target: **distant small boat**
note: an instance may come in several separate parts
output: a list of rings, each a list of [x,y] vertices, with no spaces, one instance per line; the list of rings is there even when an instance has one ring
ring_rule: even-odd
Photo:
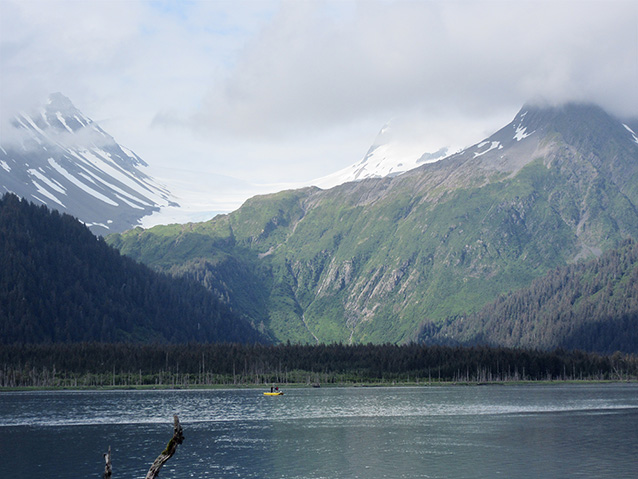
[[[267,396],[279,396],[285,394],[281,391],[276,391],[278,392],[264,392],[263,394]]]

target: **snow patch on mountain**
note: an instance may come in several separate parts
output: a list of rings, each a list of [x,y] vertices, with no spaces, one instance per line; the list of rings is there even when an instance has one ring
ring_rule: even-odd
[[[527,133],[526,132],[527,128],[526,127],[518,126],[515,132],[514,138],[516,141],[520,141],[532,135],[535,132]]]
[[[66,169],[56,162],[53,158],[49,158],[49,164],[58,172],[71,183],[75,185],[81,189],[85,192],[97,199],[111,205],[115,206],[119,206],[117,202],[112,201],[111,199],[100,193],[95,190],[82,181],[77,178],[66,170]]]
[[[623,125],[631,134],[634,142],[638,144],[638,136],[628,125],[624,124]]]
[[[474,156],[475,158],[483,155],[489,152],[490,151],[497,149],[502,149],[503,147],[499,141],[485,141],[481,143],[475,147],[480,150],[484,147],[489,144],[489,148],[485,149],[486,150],[474,152]]]
[[[398,175],[427,163],[438,161],[448,156],[453,147],[437,145],[433,147],[432,140],[423,136],[406,138],[399,129],[394,127],[393,122],[388,122],[379,132],[372,145],[362,159],[358,162],[334,173],[314,180],[308,183],[326,189],[348,182],[357,181],[370,178],[378,178]]]
[[[524,120],[528,113],[529,112],[525,111],[518,116],[518,122],[515,121],[511,126],[515,129],[515,133],[513,139],[518,142],[532,135],[535,131],[527,133],[527,126],[524,125]]]

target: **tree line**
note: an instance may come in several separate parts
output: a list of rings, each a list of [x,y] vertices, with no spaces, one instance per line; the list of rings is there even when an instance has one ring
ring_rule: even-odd
[[[277,345],[228,343],[220,344],[161,344],[147,345],[91,343],[51,344],[0,345],[0,387],[36,387],[135,386],[184,387],[219,385],[244,386],[258,384],[356,384],[395,383],[482,382],[561,380],[638,380],[638,356],[618,353],[607,355],[560,349],[549,351],[495,347],[472,347],[380,344],[354,345],[332,344],[316,345],[282,344]]]

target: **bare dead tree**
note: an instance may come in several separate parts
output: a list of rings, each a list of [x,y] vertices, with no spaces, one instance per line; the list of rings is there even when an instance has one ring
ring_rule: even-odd
[[[174,417],[174,434],[164,451],[157,457],[148,472],[145,479],[155,479],[159,474],[161,468],[176,452],[178,445],[182,444],[184,438],[182,429],[177,414]]]
[[[109,446],[108,452],[104,454],[105,463],[105,468],[103,476],[103,479],[110,479],[112,475],[111,456],[111,447]]]
[[[145,478],[146,479],[156,479],[162,467],[176,452],[178,445],[182,444],[184,440],[183,431],[177,415],[174,415],[174,431],[173,436],[162,453],[158,456],[151,466]],[[112,474],[111,457],[111,447],[109,446],[108,452],[104,454],[105,464],[103,479],[111,479]]]

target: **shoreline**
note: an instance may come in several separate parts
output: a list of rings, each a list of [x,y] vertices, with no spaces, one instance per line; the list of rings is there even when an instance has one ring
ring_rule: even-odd
[[[392,388],[415,387],[423,388],[434,387],[466,387],[499,386],[503,387],[514,386],[570,385],[605,384],[633,384],[638,383],[638,379],[566,379],[564,380],[523,380],[480,382],[457,381],[405,382],[352,383],[326,384],[318,386],[304,383],[298,383],[278,384],[281,390],[292,389],[357,388]],[[0,393],[23,392],[47,392],[66,391],[71,392],[94,391],[184,391],[209,390],[260,390],[269,388],[270,384],[212,384],[208,385],[126,385],[104,386],[49,386],[45,387],[37,386],[0,387]]]

